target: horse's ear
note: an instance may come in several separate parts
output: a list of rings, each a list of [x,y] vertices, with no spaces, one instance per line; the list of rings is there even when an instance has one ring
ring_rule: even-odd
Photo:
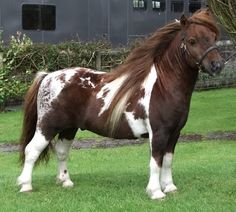
[[[188,20],[184,14],[183,14],[180,19],[180,22],[182,26],[186,26],[188,22]]]
[[[206,10],[205,10],[207,15],[210,16],[211,12],[209,7],[207,7]]]

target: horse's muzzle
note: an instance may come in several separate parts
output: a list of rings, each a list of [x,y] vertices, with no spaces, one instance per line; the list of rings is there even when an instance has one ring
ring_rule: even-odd
[[[204,64],[203,62],[203,64],[199,66],[199,69],[206,73],[207,73],[211,76],[215,76],[215,75],[219,74],[224,67],[225,66],[225,62],[223,61],[226,61],[222,58],[223,59],[209,61],[209,62]]]
[[[224,67],[224,63],[222,59],[222,61],[213,61],[215,60],[211,61],[211,66],[210,73],[208,74],[213,75],[219,74]]]

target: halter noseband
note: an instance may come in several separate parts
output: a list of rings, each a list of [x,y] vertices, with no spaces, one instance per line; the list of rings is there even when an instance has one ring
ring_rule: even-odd
[[[189,55],[195,60],[195,63],[198,67],[200,70],[202,67],[202,63],[205,58],[208,54],[209,53],[214,50],[218,50],[217,51],[219,50],[217,46],[215,45],[212,46],[207,49],[200,58],[199,60],[194,59],[194,58],[190,52],[187,48],[187,46],[185,42],[183,41],[185,41],[184,38],[180,46],[180,47],[184,54],[185,52]]]

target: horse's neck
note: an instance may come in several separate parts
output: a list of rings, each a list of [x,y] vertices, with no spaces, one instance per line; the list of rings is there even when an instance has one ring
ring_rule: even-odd
[[[161,84],[166,85],[167,83],[167,88],[165,89],[171,91],[169,92],[176,91],[182,92],[184,93],[191,96],[198,76],[198,69],[194,70],[193,68],[189,66],[184,56],[181,52],[180,45],[178,44],[171,44],[164,55],[161,62],[159,63],[158,68],[162,71],[160,71],[162,76],[160,78]]]
[[[156,85],[158,90],[163,93],[163,96],[168,96],[168,98],[172,98],[182,104],[185,102],[187,107],[189,105],[194,87],[195,86],[198,74],[198,70],[193,70],[186,62],[184,55],[180,51],[179,45],[170,45],[166,52],[163,56],[161,61],[156,63],[157,64],[158,82]],[[178,95],[178,99],[176,98]]]

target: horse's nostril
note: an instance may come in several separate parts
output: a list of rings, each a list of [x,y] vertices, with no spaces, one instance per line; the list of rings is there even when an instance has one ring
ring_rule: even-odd
[[[217,61],[211,61],[211,64],[212,68],[211,68],[213,72],[219,72],[223,67],[222,63]]]
[[[212,68],[213,67],[220,67],[221,66],[219,62],[215,61],[211,61]]]

